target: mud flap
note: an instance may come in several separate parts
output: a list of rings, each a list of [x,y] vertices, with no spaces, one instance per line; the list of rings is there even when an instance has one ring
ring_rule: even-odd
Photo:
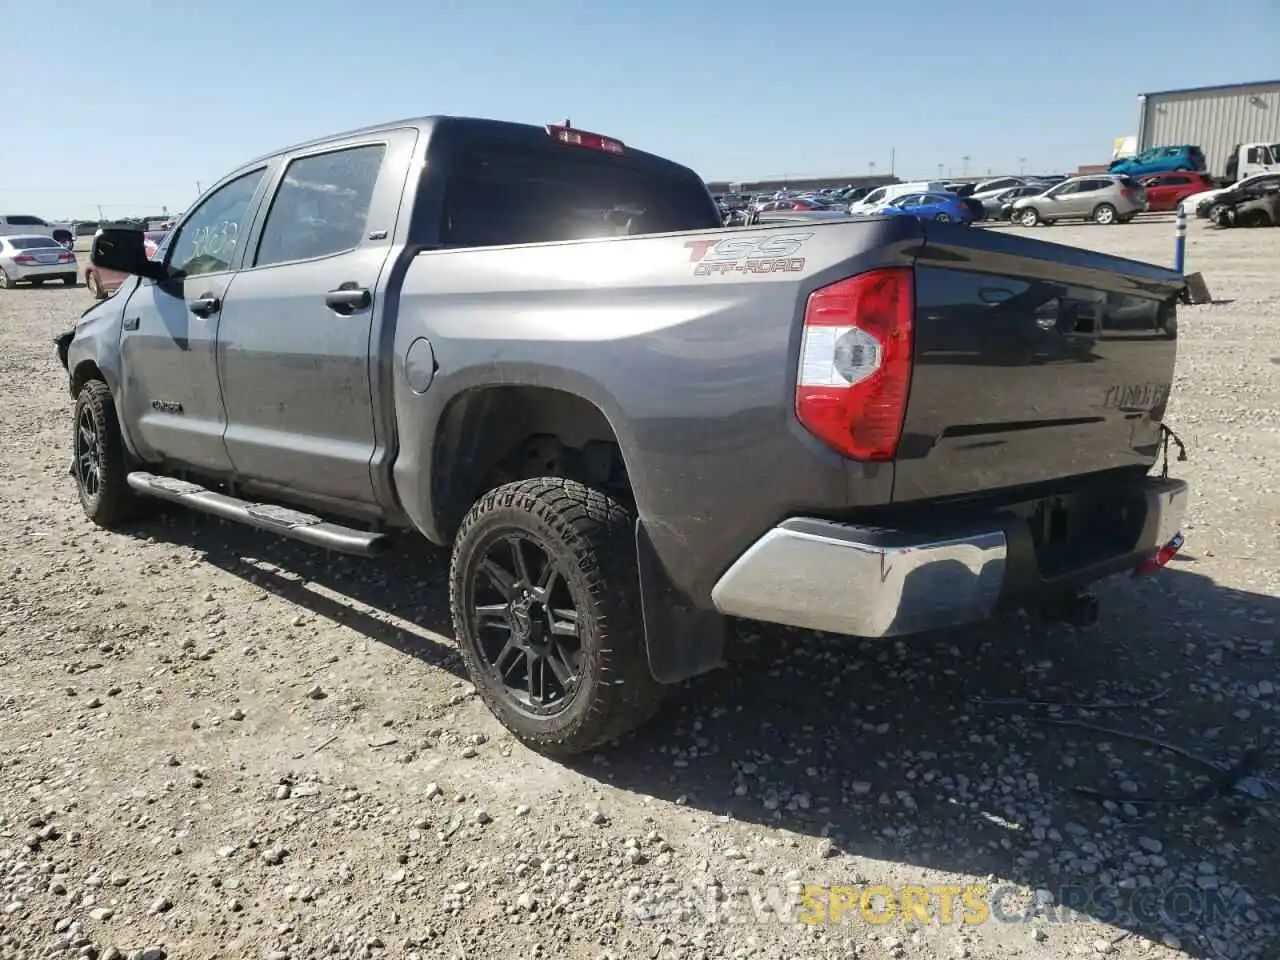
[[[636,521],[637,558],[648,663],[654,679],[663,684],[676,683],[723,666],[726,631],[725,617],[713,610],[701,610],[692,606],[684,595],[671,584],[642,522]]]
[[[1183,292],[1184,302],[1190,304],[1204,304],[1212,302],[1212,298],[1202,274],[1197,272],[1185,275],[1186,285]]]

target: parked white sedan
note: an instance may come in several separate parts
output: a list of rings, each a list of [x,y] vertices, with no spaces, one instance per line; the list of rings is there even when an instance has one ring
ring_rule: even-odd
[[[78,265],[74,252],[48,236],[36,235],[0,236],[0,289],[13,287],[16,283],[27,282],[37,286],[48,280],[59,280],[67,286],[75,286],[78,281]]]

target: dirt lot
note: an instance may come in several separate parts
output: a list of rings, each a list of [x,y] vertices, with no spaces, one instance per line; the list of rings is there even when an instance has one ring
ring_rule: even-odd
[[[1275,650],[1280,603],[1280,230],[1215,232],[1194,224],[1189,256],[1220,302],[1181,310],[1179,365],[1170,422],[1188,443],[1190,459],[1173,467],[1194,484],[1186,553],[1161,577],[1103,584],[1101,623],[1085,629],[1010,621],[899,643],[873,643],[744,626],[733,666],[680,690],[642,735],[572,766],[548,762],[512,741],[473,696],[449,636],[442,554],[412,547],[378,563],[336,558],[192,515],[166,514],[122,536],[98,532],[83,519],[67,474],[71,406],[51,342],[89,303],[85,289],[0,290],[0,957],[223,958],[579,958],[1066,958],[1071,956],[1269,958],[1280,956],[1280,760],[1265,754],[1255,776],[1224,797],[1146,805],[1151,794],[1177,801],[1213,772],[1148,743],[1052,721],[1080,720],[1158,738],[1224,766],[1273,741],[1280,717],[1280,677]],[[1033,236],[1169,263],[1172,227],[1165,223],[1036,229]],[[835,923],[785,923],[792,885],[887,885],[903,896],[896,913],[873,897]],[[991,915],[981,924],[944,890],[905,923],[912,886],[987,889]],[[1133,798],[1100,803],[1078,787]],[[848,890],[822,894],[821,903],[859,897]]]

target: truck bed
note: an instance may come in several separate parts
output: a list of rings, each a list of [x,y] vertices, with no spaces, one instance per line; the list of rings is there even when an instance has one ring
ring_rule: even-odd
[[[858,519],[899,503],[972,498],[1026,497],[1028,489],[1122,469],[1142,473],[1155,459],[1175,355],[1174,305],[1181,278],[1155,266],[980,229],[891,218],[419,253],[405,275],[396,332],[396,357],[429,330],[438,371],[431,389],[420,395],[396,386],[397,422],[435,424],[469,390],[525,385],[575,393],[597,406],[618,439],[640,516],[674,581],[705,603],[717,576],[766,528],[794,514]],[[850,459],[817,439],[796,418],[796,385],[805,305],[810,292],[844,278],[883,267],[914,267],[916,307],[910,390],[898,454],[888,463]],[[429,530],[434,519],[423,510],[434,451],[403,435],[394,474],[416,523]]]

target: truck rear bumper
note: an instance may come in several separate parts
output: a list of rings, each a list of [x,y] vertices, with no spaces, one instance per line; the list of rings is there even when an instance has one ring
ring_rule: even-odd
[[[1182,481],[1149,479],[1132,494],[1146,507],[1131,543],[1048,578],[1042,577],[1026,521],[1014,516],[991,515],[983,524],[969,520],[959,528],[928,533],[865,527],[811,518],[790,518],[760,537],[729,569],[713,587],[712,600],[718,611],[727,615],[861,637],[900,636],[976,622],[1049,591],[1065,589],[1131,568],[1163,547],[1181,528],[1189,489]]]

